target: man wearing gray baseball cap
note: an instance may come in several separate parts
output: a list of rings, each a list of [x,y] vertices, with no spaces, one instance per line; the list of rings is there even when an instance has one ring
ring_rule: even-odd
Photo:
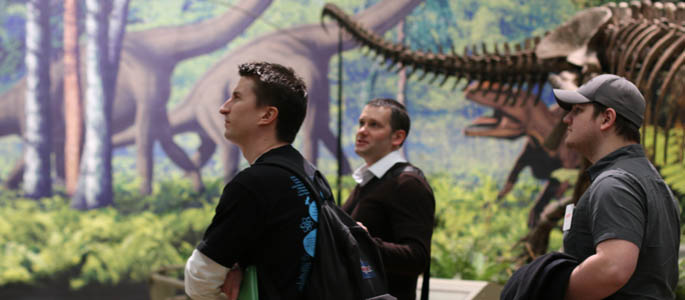
[[[678,252],[680,241],[679,206],[673,194],[660,175],[646,157],[640,139],[639,129],[644,121],[645,100],[636,86],[626,79],[615,75],[606,74],[595,77],[575,91],[553,90],[558,105],[570,112],[562,119],[568,126],[565,142],[569,147],[576,150],[593,164],[587,170],[592,183],[575,205],[567,206],[563,227],[564,233],[563,243],[564,251],[582,262],[572,271],[564,299],[675,299],[675,290],[678,278]]]

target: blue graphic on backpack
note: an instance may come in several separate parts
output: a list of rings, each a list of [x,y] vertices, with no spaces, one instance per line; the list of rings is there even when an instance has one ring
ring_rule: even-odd
[[[376,244],[367,231],[339,207],[335,205],[329,184],[313,165],[305,160],[294,161],[282,159],[275,157],[269,157],[258,163],[280,167],[298,176],[308,189],[318,208],[315,219],[318,219],[314,261],[309,278],[304,289],[305,299],[347,300],[370,299],[397,299],[388,293],[387,280],[380,252]]]

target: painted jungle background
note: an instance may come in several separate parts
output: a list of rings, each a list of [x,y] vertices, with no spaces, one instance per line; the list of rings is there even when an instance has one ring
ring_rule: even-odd
[[[435,192],[437,221],[433,238],[431,276],[504,283],[518,266],[534,256],[526,242],[541,236],[530,235],[545,207],[571,198],[581,159],[564,148],[548,152],[541,144],[556,122],[533,123],[539,118],[560,117],[548,84],[539,86],[540,103],[503,110],[489,100],[490,94],[472,91],[468,80],[445,79],[395,66],[339,30],[332,18],[322,18],[324,0],[0,0],[0,257],[0,299],[148,299],[151,274],[158,270],[184,264],[209,223],[224,183],[247,164],[236,147],[223,139],[223,122],[217,110],[237,81],[237,63],[256,60],[274,61],[293,67],[307,82],[310,94],[308,116],[294,145],[323,170],[343,202],[354,184],[349,173],[363,162],[353,150],[358,115],[366,102],[375,97],[394,97],[407,105],[413,126],[403,150],[409,160],[424,170]],[[581,10],[609,2],[598,0],[332,0],[344,13],[389,41],[401,43],[411,50],[438,53],[453,51],[471,53],[488,51],[481,44],[524,44],[526,40],[557,28]],[[671,132],[647,133],[646,146],[664,140],[672,159],[661,157],[660,170],[683,203],[685,182],[682,159],[682,125]],[[561,230],[553,223],[542,238],[545,252],[561,248]],[[338,125],[341,129],[342,154],[338,164]]]

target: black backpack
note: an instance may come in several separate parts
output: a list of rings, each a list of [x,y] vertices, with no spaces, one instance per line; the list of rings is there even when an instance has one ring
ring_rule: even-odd
[[[387,279],[379,250],[369,234],[346,213],[334,203],[330,187],[327,181],[312,164],[303,159],[301,166],[296,162],[277,157],[266,157],[257,164],[276,166],[288,170],[302,180],[314,196],[318,209],[318,222],[315,257],[310,276],[304,292],[306,299],[326,300],[392,299],[397,299],[388,294]]]

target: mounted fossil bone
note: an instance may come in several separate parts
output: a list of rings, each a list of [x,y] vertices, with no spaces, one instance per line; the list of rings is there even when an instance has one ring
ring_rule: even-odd
[[[638,2],[614,4],[584,10],[543,38],[535,37],[515,46],[513,51],[508,43],[503,44],[503,52],[495,45],[493,54],[483,48],[480,54],[475,47],[459,55],[452,49],[451,53],[434,53],[410,50],[403,45],[387,41],[344,16],[323,11],[324,15],[330,16],[340,23],[357,41],[387,61],[390,70],[397,65],[408,67],[410,76],[422,70],[421,80],[432,73],[431,83],[441,76],[440,86],[451,78],[455,78],[455,86],[464,79],[469,83],[475,81],[500,83],[495,100],[504,99],[504,103],[516,105],[518,96],[523,89],[529,94],[538,94],[551,75],[567,72],[574,75],[556,77],[556,80],[576,80],[572,82],[556,82],[562,86],[578,86],[599,73],[616,73],[634,82],[646,97],[648,114],[642,136],[648,125],[654,132],[650,158],[654,159],[657,147],[657,131],[662,130],[667,137],[674,126],[684,127],[685,118],[677,113],[681,108],[677,98],[685,80],[682,68],[685,63],[685,32],[683,20],[685,13],[685,4]]]
[[[195,165],[175,142],[168,122],[166,106],[171,91],[170,84],[171,75],[176,65],[183,60],[211,52],[223,46],[241,33],[271,4],[272,0],[244,0],[220,16],[199,23],[188,25],[163,27],[128,33],[124,36],[121,58],[112,110],[112,120],[113,144],[117,142],[117,133],[126,130],[133,133],[136,146],[138,171],[142,179],[141,192],[147,194],[151,193],[153,162],[153,146],[155,141],[159,141],[165,152],[182,168],[189,173],[197,190],[203,189],[199,171]],[[1,127],[0,136],[12,134],[24,135],[24,115],[23,106],[26,80],[22,79],[7,92],[0,96],[0,121]],[[62,59],[51,63],[51,92],[50,96],[56,107],[53,117],[53,150],[56,154],[58,175],[63,177],[63,154],[64,142],[62,70]],[[4,184],[11,188],[16,188],[20,181],[23,170],[23,161],[19,161]]]
[[[634,82],[645,96],[647,116],[642,131],[643,143],[648,127],[652,132],[651,146],[647,149],[652,161],[658,166],[660,161],[656,159],[658,143],[663,150],[662,161],[668,163],[668,143],[680,143],[680,154],[674,160],[682,163],[685,150],[685,139],[681,136],[679,141],[669,141],[670,130],[675,127],[685,128],[685,95],[685,69],[685,3],[657,3],[633,1],[629,4],[624,2],[584,10],[542,38],[536,37],[514,47],[514,52],[507,42],[503,44],[503,53],[496,44],[493,53],[488,53],[483,46],[480,55],[475,47],[465,50],[463,55],[459,55],[452,49],[451,53],[429,53],[411,50],[400,44],[388,42],[345,17],[332,16],[360,43],[388,62],[391,70],[398,64],[409,68],[410,75],[422,71],[421,81],[428,73],[433,75],[432,83],[441,76],[441,86],[454,77],[454,87],[465,78],[467,83],[479,81],[472,91],[477,96],[479,90],[495,94],[492,101],[504,107],[526,105],[531,97],[520,98],[521,91],[525,89],[528,95],[537,94],[536,101],[544,84],[551,83],[556,87],[573,89],[600,73],[616,73]],[[521,241],[525,243],[528,259],[546,252],[549,231],[557,221],[553,216],[559,216],[557,207],[544,210],[553,213],[543,214],[541,222]],[[501,127],[498,131],[490,129],[490,134],[510,135],[514,137],[523,126],[512,121],[507,114],[500,111],[492,118],[479,120],[480,134],[484,134],[484,120]],[[558,118],[542,146],[550,150],[559,149],[565,130],[565,126]],[[578,178],[573,197],[578,197],[587,179]],[[499,83],[499,87],[495,88],[485,82]],[[666,137],[659,142],[657,132]],[[476,132],[473,126],[466,131]],[[534,149],[538,145],[528,144]]]

